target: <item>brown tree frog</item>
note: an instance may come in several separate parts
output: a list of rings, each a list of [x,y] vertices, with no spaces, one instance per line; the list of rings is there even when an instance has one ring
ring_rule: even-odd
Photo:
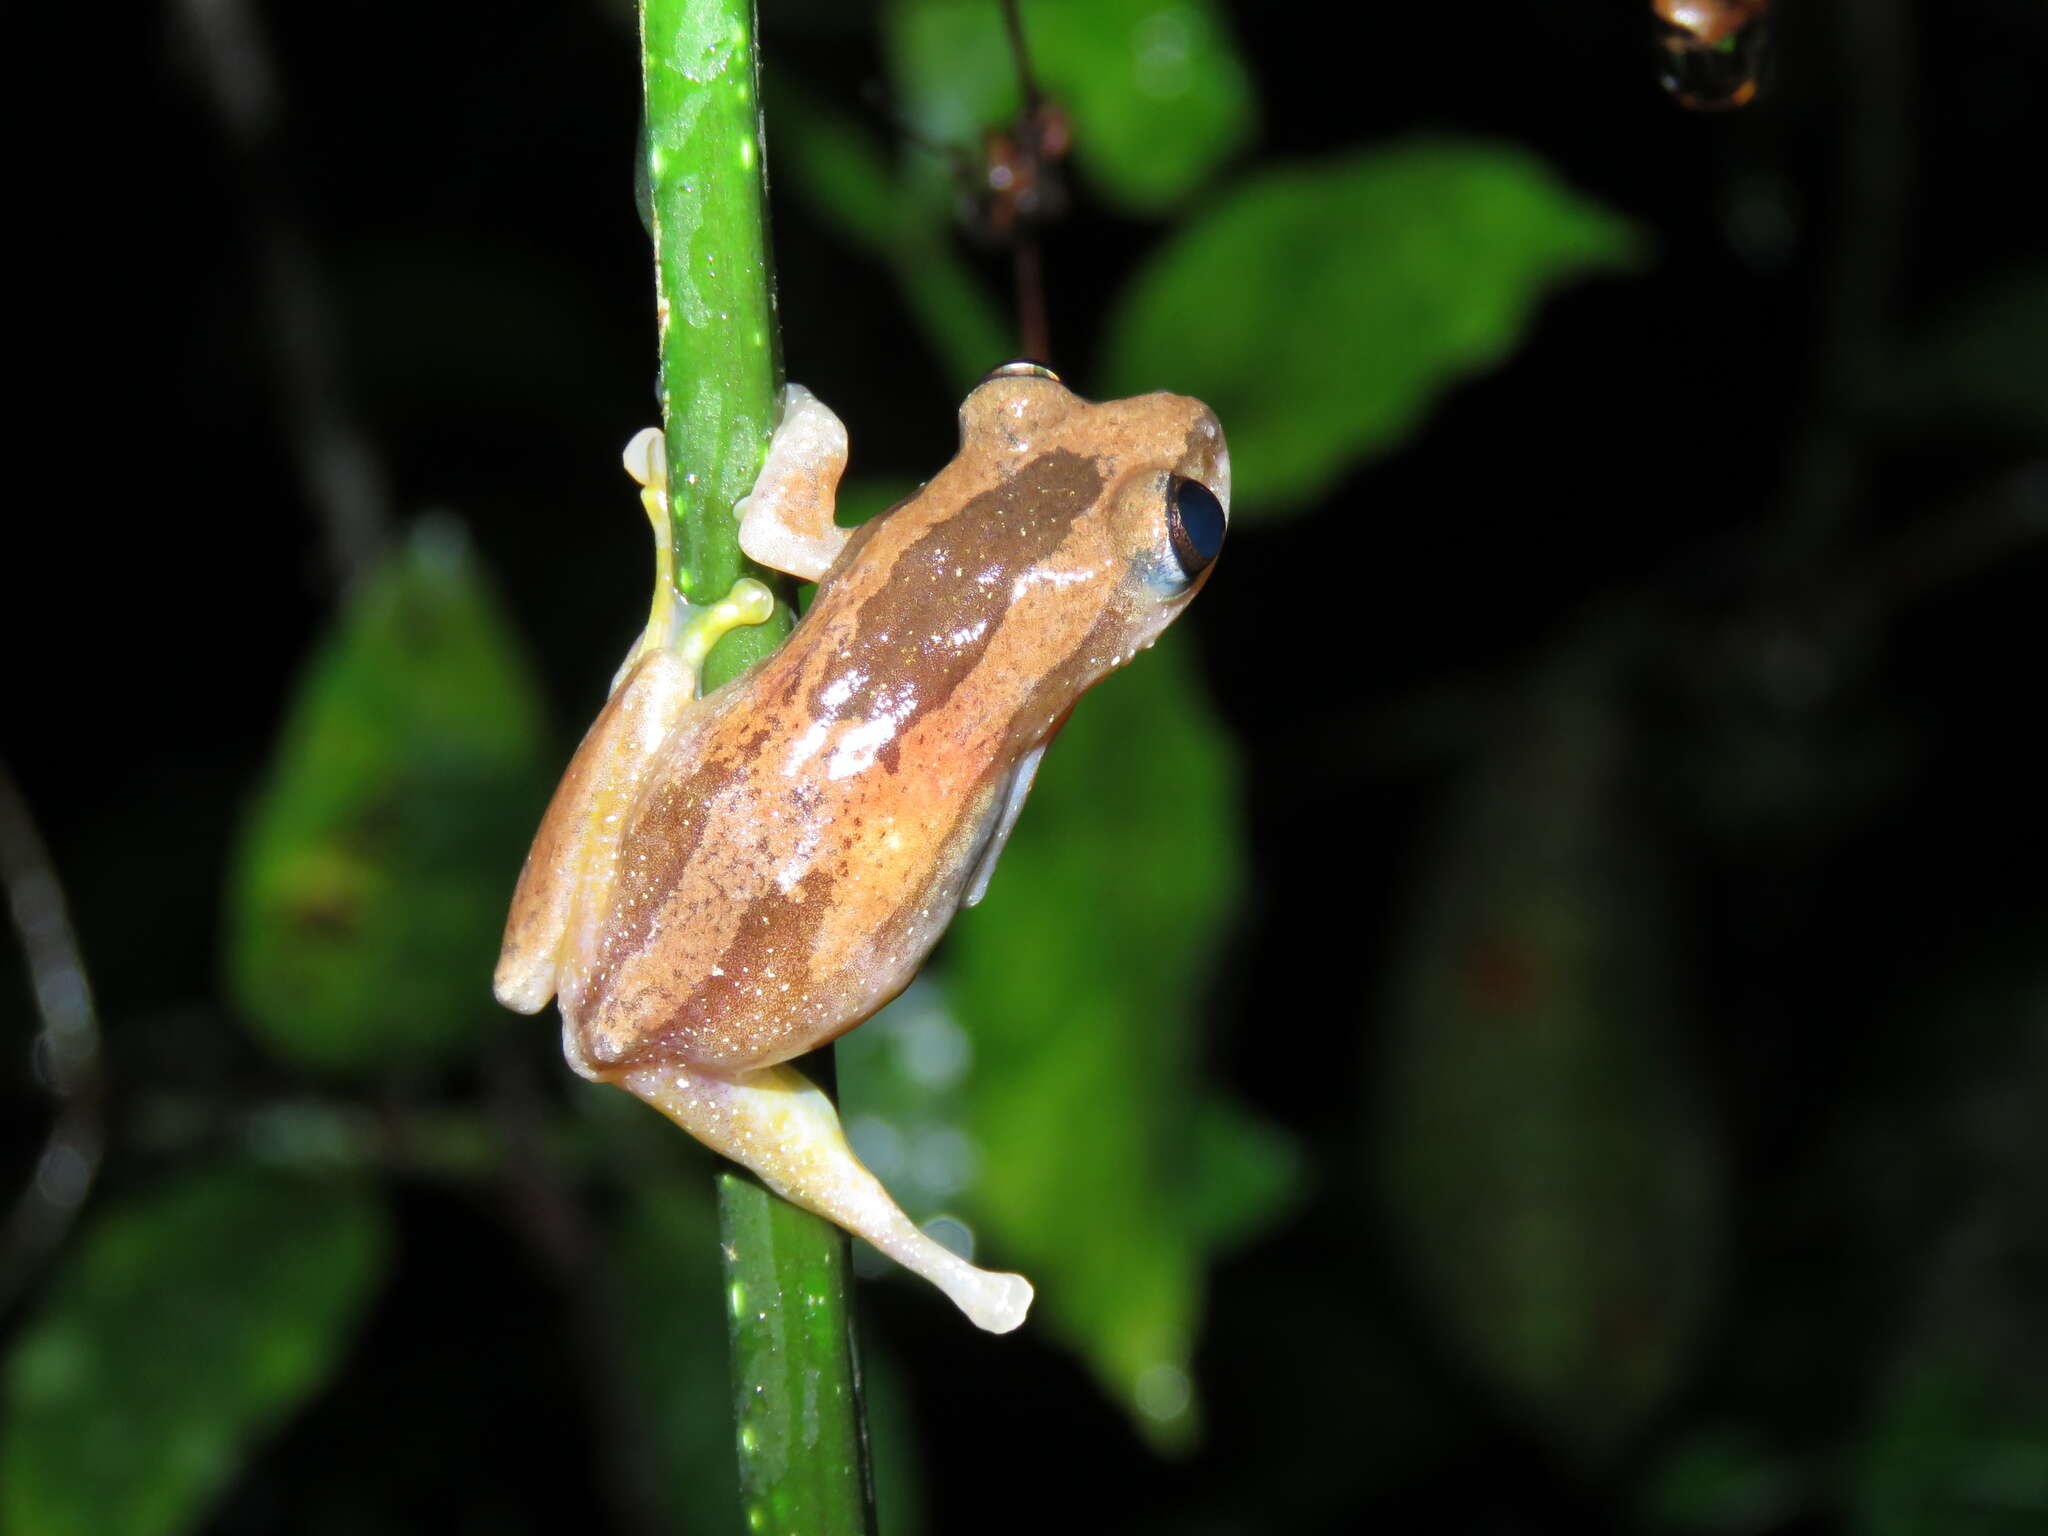
[[[854,531],[835,526],[832,513],[847,437],[831,412],[793,385],[755,490],[739,504],[741,545],[754,561],[819,583],[812,606],[781,649],[705,697],[697,697],[698,664],[721,633],[767,617],[768,591],[749,579],[711,609],[692,609],[674,594],[661,437],[650,429],[627,448],[656,535],[658,572],[652,615],[549,805],[515,892],[494,988],[501,1003],[531,1014],[559,996],[567,1060],[582,1075],[622,1086],[798,1204],[828,1217],[942,1288],[981,1328],[1006,1332],[1021,1323],[1033,1292],[1022,1276],[981,1271],[918,1229],[848,1149],[831,1102],[786,1062],[863,1022],[905,987],[958,908],[976,903],[1023,804],[1041,754],[1080,694],[1153,641],[1201,586],[1224,536],[1231,475],[1220,425],[1199,401],[1163,393],[1098,404],[1080,400],[1043,367],[1017,363],[996,371],[965,399],[959,453],[917,493]]]

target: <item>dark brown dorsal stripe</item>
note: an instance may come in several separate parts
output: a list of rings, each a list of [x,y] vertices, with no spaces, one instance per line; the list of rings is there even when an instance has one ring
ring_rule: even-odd
[[[899,739],[926,713],[942,705],[977,666],[994,635],[986,578],[1005,591],[1019,574],[1047,560],[1068,538],[1075,521],[1096,505],[1105,478],[1093,460],[1063,448],[1034,458],[913,540],[896,557],[879,588],[860,601],[846,642],[828,677],[820,677],[807,700],[812,717],[871,718],[887,713],[896,719]],[[827,686],[857,680],[832,709],[823,700]],[[880,759],[894,772],[893,751],[885,749]]]

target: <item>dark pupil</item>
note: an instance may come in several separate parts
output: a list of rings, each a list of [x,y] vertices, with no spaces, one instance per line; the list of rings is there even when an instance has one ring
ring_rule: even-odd
[[[1226,517],[1218,498],[1205,486],[1196,481],[1176,476],[1171,479],[1168,498],[1168,523],[1173,550],[1185,574],[1191,578],[1207,568],[1221,548],[1226,528]]]

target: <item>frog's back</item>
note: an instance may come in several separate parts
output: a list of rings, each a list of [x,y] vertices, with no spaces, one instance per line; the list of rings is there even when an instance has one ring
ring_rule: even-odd
[[[1082,691],[1132,654],[1131,557],[1111,513],[1114,489],[1129,479],[1155,486],[1166,458],[1081,452],[1064,443],[1007,456],[964,452],[917,495],[859,531],[821,584],[816,602],[783,648],[704,703],[711,714],[687,754],[672,754],[638,799],[626,829],[615,893],[578,997],[563,993],[585,1069],[598,1076],[669,1058],[725,1072],[784,1061],[853,1027],[903,989],[958,907],[1040,749]],[[1126,417],[1166,416],[1170,441],[1214,430],[1202,407],[1160,396],[1103,407],[1089,441],[1116,443]],[[1149,598],[1139,621],[1155,632],[1171,610]]]
[[[774,1064],[822,1044],[869,1016],[903,988],[959,903],[948,846],[972,835],[989,797],[935,786],[915,798],[880,792],[900,776],[853,722],[820,722],[783,699],[801,679],[802,653],[792,644],[719,696],[692,758],[651,781],[630,816],[612,905],[575,1012],[583,1067],[599,1076],[670,1057],[725,1071]],[[838,775],[809,761],[821,752],[839,758]]]

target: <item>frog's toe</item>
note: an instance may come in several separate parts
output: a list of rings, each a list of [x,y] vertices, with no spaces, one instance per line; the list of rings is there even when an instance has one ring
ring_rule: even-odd
[[[975,1270],[945,1287],[950,1297],[974,1325],[997,1334],[1012,1332],[1024,1322],[1035,1295],[1033,1286],[1022,1275]]]
[[[664,435],[659,427],[646,427],[634,435],[624,448],[623,461],[628,474],[643,487],[659,488],[665,485],[666,476]]]
[[[536,956],[508,944],[494,975],[493,993],[502,1006],[522,1014],[534,1014],[546,1007],[556,992],[555,960],[552,953]]]

